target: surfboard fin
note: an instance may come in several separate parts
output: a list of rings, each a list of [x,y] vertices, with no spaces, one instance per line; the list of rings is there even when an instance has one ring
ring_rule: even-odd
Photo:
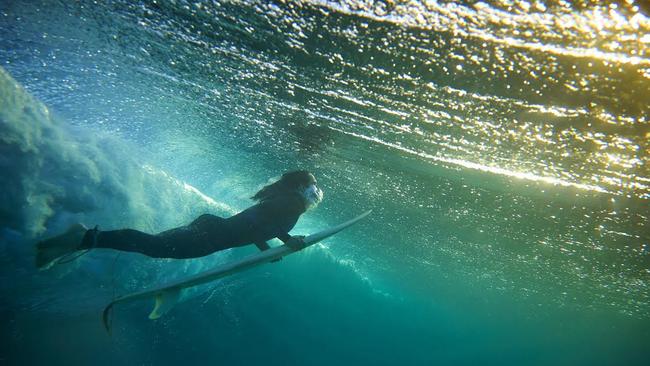
[[[150,314],[148,319],[156,319],[160,317],[172,308],[177,302],[180,296],[180,289],[171,289],[162,291],[156,294],[155,299],[155,303],[154,308]]]
[[[155,294],[155,304],[153,309],[149,316],[149,319],[156,319],[162,316],[174,306],[178,301],[181,289],[170,289],[161,291]],[[115,304],[120,302],[122,298],[118,298],[107,305],[104,310],[102,318],[104,326],[107,332],[111,335],[111,315],[112,309]]]

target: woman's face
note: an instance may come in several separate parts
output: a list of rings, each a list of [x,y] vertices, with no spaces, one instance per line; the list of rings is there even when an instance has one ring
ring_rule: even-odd
[[[311,209],[316,207],[323,199],[323,193],[321,189],[317,186],[317,182],[315,177],[311,174],[309,174],[310,179],[307,186],[303,188],[301,192],[304,199],[306,203],[307,209]]]

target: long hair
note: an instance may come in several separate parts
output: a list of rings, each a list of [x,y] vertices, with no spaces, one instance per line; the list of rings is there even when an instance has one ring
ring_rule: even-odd
[[[253,196],[251,198],[259,202],[265,201],[286,193],[293,192],[297,192],[302,187],[306,187],[313,183],[313,176],[307,171],[301,170],[299,171],[295,171],[284,173],[279,180],[264,187]]]

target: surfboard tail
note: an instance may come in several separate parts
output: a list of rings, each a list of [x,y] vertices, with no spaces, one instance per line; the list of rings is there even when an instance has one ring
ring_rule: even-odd
[[[163,315],[173,307],[179,301],[181,289],[179,288],[172,288],[159,291],[154,295],[155,301],[153,309],[149,315],[149,319],[157,319]],[[112,309],[115,304],[125,301],[135,299],[132,297],[128,296],[126,297],[121,297],[114,300],[105,307],[102,314],[102,318],[103,324],[107,332],[111,335],[111,327]]]

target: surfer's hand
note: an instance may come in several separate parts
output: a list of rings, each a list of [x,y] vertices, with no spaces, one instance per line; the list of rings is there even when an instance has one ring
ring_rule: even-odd
[[[291,248],[295,250],[299,250],[304,248],[305,246],[304,240],[305,236],[299,235],[297,236],[292,236],[285,244]]]

